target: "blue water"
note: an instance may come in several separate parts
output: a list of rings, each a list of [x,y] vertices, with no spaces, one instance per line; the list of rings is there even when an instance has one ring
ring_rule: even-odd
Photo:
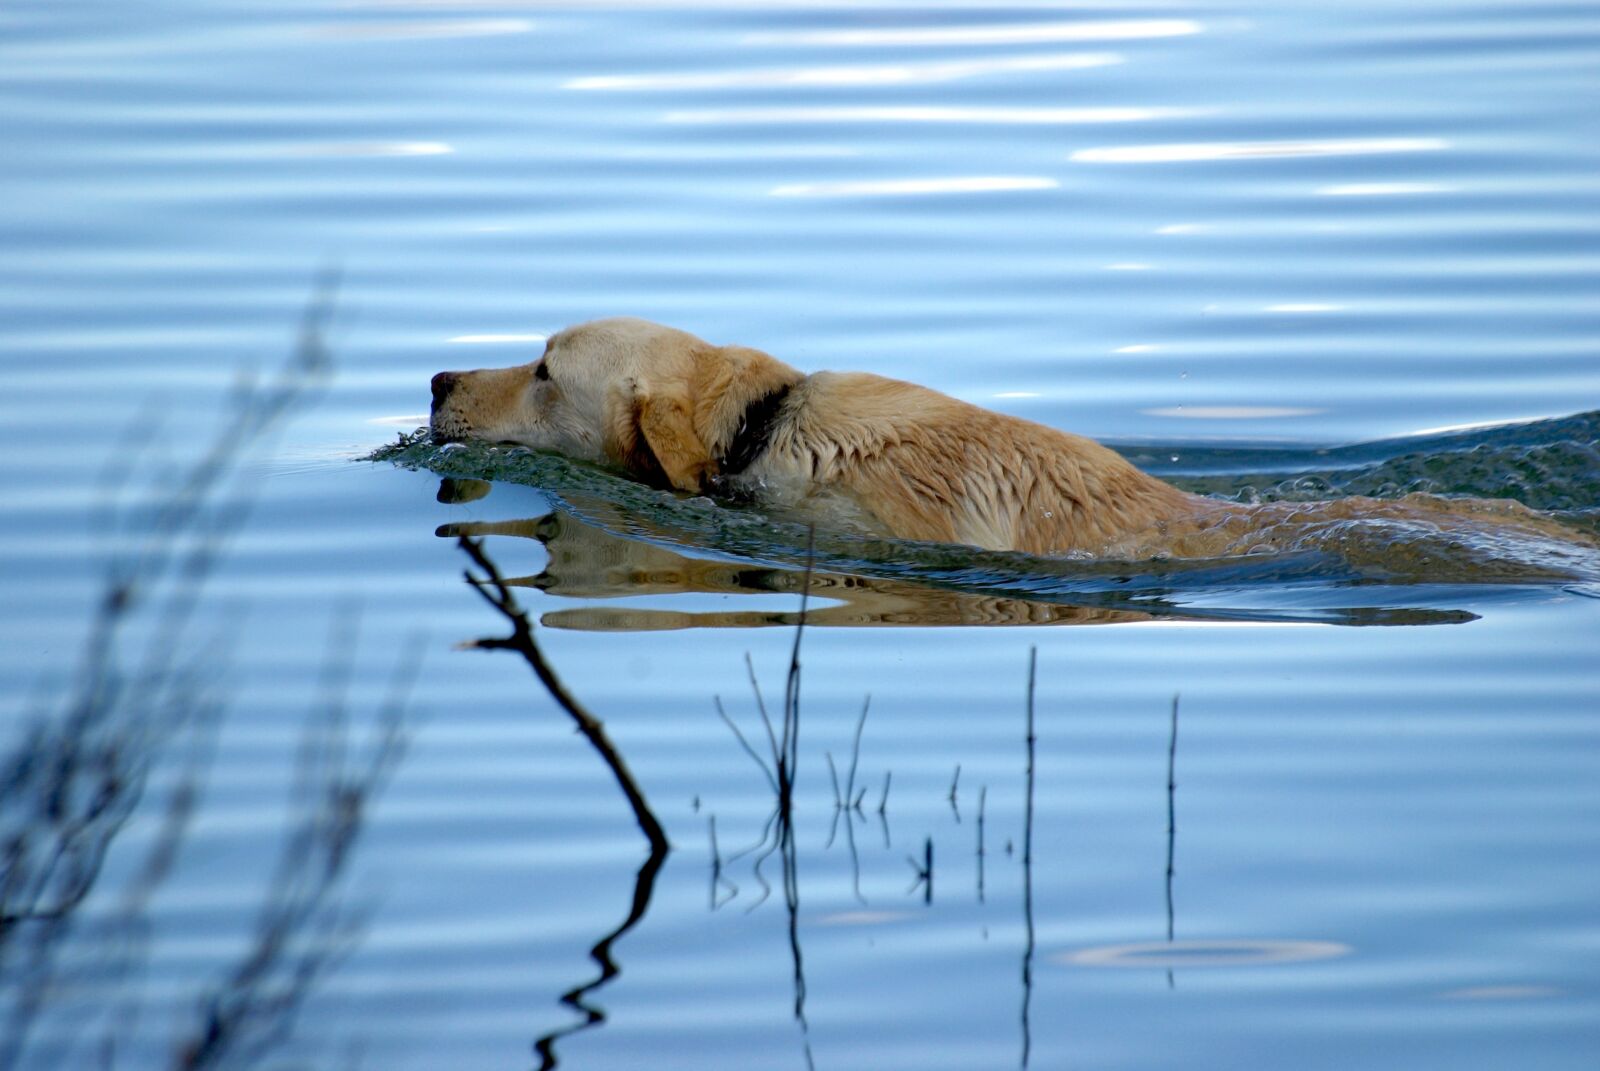
[[[307,303],[328,298],[330,375],[297,401],[216,493],[249,495],[177,647],[222,706],[213,755],[187,730],[156,741],[148,783],[41,982],[23,968],[40,919],[11,922],[0,944],[0,1056],[32,1068],[172,1065],[249,952],[294,815],[316,795],[295,777],[303,732],[344,694],[352,767],[365,755],[396,662],[418,667],[404,717],[410,745],[371,806],[330,902],[349,912],[348,940],[257,1054],[268,1066],[539,1067],[538,1041],[586,1021],[562,996],[601,973],[589,950],[645,907],[607,952],[621,972],[579,999],[604,1018],[552,1043],[563,1067],[1593,1067],[1600,1053],[1597,604],[1586,582],[1452,570],[1379,578],[1326,559],[1088,572],[937,548],[822,544],[804,661],[789,911],[781,853],[752,866],[774,794],[712,705],[763,744],[743,656],[776,700],[794,639],[804,535],[713,504],[675,501],[549,464],[441,493],[436,473],[356,460],[421,423],[434,371],[530,360],[545,333],[593,316],[632,313],[767,350],[800,367],[874,370],[1119,445],[1144,466],[1225,496],[1430,492],[1512,496],[1590,524],[1600,499],[1591,415],[1600,405],[1600,12],[1586,3],[724,5],[50,1],[0,10],[0,424],[8,432],[0,579],[0,743],[13,755],[31,724],[64,724],[107,572],[139,546],[140,519],[219,430],[248,370],[268,378],[294,350]],[[513,654],[458,648],[505,626],[464,583],[454,531],[506,521],[485,544],[535,620],[549,661],[605,723],[674,845],[657,874],[612,778]],[[159,838],[168,792],[197,753],[205,790],[128,946],[105,939]],[[154,576],[117,650],[132,678],[181,573]],[[845,781],[859,712],[871,693],[856,769],[861,809],[836,816],[827,758]],[[1039,650],[1030,824],[1025,702],[1030,648]],[[934,888],[912,885],[931,844]],[[104,524],[108,488],[129,508]]]

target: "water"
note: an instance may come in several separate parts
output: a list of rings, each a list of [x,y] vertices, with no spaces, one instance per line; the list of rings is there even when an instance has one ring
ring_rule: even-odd
[[[269,379],[295,348],[304,308],[325,298],[331,374],[298,398],[211,499],[250,496],[249,512],[210,514],[226,541],[176,649],[195,671],[160,695],[222,705],[213,750],[201,716],[162,735],[156,706],[119,708],[123,763],[149,752],[151,773],[72,921],[53,936],[49,987],[26,970],[41,919],[9,927],[0,985],[7,1054],[21,1067],[118,1066],[157,1066],[220,1021],[241,1044],[213,1058],[397,1068],[539,1066],[538,1042],[567,1067],[1363,1066],[1591,1068],[1599,1052],[1594,576],[1520,548],[1436,555],[1379,575],[1338,548],[1252,560],[1100,566],[821,537],[803,665],[793,848],[752,866],[774,792],[713,708],[713,695],[763,752],[744,653],[775,708],[793,643],[806,534],[745,511],[669,497],[551,459],[479,452],[356,463],[421,422],[433,371],[528,360],[560,325],[625,312],[765,349],[800,367],[875,370],[1110,442],[1156,473],[1218,495],[1283,499],[1419,491],[1514,497],[1594,531],[1600,331],[1600,143],[1594,136],[1600,19],[1588,4],[1121,5],[428,5],[24,2],[0,13],[0,195],[0,412],[9,435],[0,579],[0,732],[10,749],[43,711],[63,717],[112,561],[134,553],[141,516],[224,425],[243,369]],[[415,666],[398,756],[320,910],[346,912],[348,940],[277,1034],[266,1001],[206,1004],[238,986],[294,818],[328,782],[359,783],[396,665]],[[461,580],[460,531],[480,531],[570,689],[601,716],[674,845],[655,868],[615,782],[513,654],[456,648],[506,626]],[[150,574],[117,649],[131,681],[183,578]],[[184,770],[205,771],[170,872],[134,897]],[[621,973],[573,999],[604,1014],[593,1023],[561,997],[603,973],[589,951],[632,921],[602,952]],[[306,724],[336,740],[342,694],[348,748],[299,761]],[[849,813],[833,805],[868,693]],[[1039,650],[1031,783],[1025,723],[1029,649]],[[317,945],[289,943],[270,978],[282,981]],[[931,844],[934,888],[912,884]],[[108,486],[133,510],[104,520]]]

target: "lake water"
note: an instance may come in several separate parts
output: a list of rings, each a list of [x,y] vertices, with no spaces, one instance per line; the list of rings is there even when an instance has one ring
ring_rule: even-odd
[[[1600,615],[1593,555],[1388,542],[1196,565],[1071,563],[816,536],[789,824],[772,822],[776,793],[714,706],[767,752],[745,659],[778,712],[809,557],[803,529],[528,454],[414,445],[376,463],[359,460],[422,423],[434,371],[532,360],[546,332],[599,315],[636,314],[764,349],[804,369],[870,369],[1119,445],[1145,467],[1216,494],[1507,493],[1594,531],[1600,490],[1600,8],[1560,2],[738,4],[24,0],[0,10],[0,362],[9,463],[0,468],[0,743],[4,743],[0,1067],[920,1068],[1030,1067],[1593,1068],[1600,1059]],[[461,648],[507,625],[464,581],[458,532],[481,533],[565,684],[602,720],[673,846],[651,856],[614,778],[513,652]],[[185,498],[180,480],[248,398],[247,369],[272,381],[317,301],[329,367],[206,494]],[[368,767],[398,666],[406,748]],[[49,740],[94,742],[76,763],[13,762]],[[108,562],[145,563],[123,600],[106,600]]]

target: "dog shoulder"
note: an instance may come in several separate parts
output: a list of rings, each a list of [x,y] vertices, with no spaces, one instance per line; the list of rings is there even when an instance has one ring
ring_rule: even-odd
[[[1021,418],[985,409],[915,384],[864,373],[818,373],[806,381],[804,414],[799,426],[815,481],[844,487],[894,531],[904,537],[1040,552],[1095,548],[1128,529],[1142,527],[1173,506],[1168,499],[1182,493],[1134,468],[1121,456],[1094,441]]]

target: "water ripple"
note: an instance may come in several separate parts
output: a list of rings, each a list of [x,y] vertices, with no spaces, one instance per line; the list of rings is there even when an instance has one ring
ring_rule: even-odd
[[[840,47],[924,46],[985,46],[1075,41],[1130,40],[1186,36],[1202,33],[1204,28],[1200,22],[1187,19],[1125,20],[955,26],[897,27],[762,32],[749,34],[744,39],[747,44]]]
[[[698,125],[731,124],[926,123],[993,125],[1073,125],[1141,122],[1188,117],[1204,113],[1201,109],[1182,107],[980,107],[930,106],[840,106],[818,107],[780,106],[672,111],[663,116],[665,122]],[[1135,150],[1088,150],[1092,152],[1114,152]]]
[[[818,198],[908,196],[979,193],[1055,189],[1060,185],[1055,179],[1035,176],[971,176],[963,177],[812,183],[778,186],[769,191],[771,196]]]
[[[1107,66],[1123,62],[1123,57],[1115,53],[1071,53],[1067,54],[994,58],[911,64],[727,71],[710,71],[640,75],[588,76],[567,81],[562,88],[584,91],[670,91],[767,88],[866,87],[937,83],[996,74],[1083,69]]]
[[[1155,163],[1188,162],[1250,158],[1281,158],[1366,155],[1440,151],[1451,147],[1447,139],[1432,137],[1409,137],[1405,138],[1364,138],[1143,145],[1090,148],[1074,152],[1070,158],[1076,162],[1097,163]]]

